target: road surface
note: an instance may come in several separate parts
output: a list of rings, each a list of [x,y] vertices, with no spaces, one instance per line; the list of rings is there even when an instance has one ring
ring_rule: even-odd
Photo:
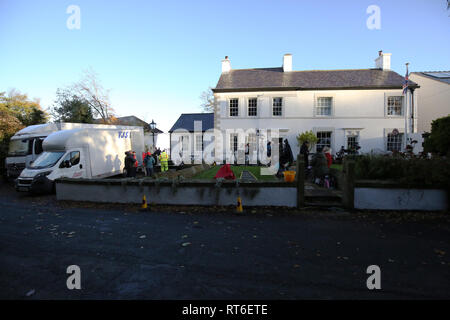
[[[450,298],[449,221],[447,215],[436,213],[414,214],[352,213],[337,209],[319,211],[307,209],[297,213],[291,212],[260,210],[256,213],[248,210],[241,216],[228,209],[215,212],[201,209],[186,211],[179,209],[162,208],[142,213],[135,206],[58,203],[53,196],[33,197],[17,194],[10,185],[0,184],[0,298],[5,299],[405,299]],[[81,268],[81,290],[69,290],[65,284],[69,275],[65,271],[70,264]],[[369,290],[366,285],[367,269],[371,265],[378,265],[381,271],[381,290]]]

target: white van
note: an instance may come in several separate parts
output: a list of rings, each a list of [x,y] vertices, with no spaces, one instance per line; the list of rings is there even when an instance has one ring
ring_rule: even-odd
[[[30,166],[24,169],[16,181],[16,191],[48,192],[54,189],[54,179],[65,177],[70,178],[84,178],[88,179],[105,178],[123,173],[125,152],[131,150],[135,151],[139,156],[144,150],[143,127],[128,127],[128,129],[116,129],[110,128],[106,129],[84,128],[59,131],[50,134],[43,142],[43,152]]]
[[[60,122],[56,123],[49,123],[29,126],[17,132],[10,140],[7,158],[5,160],[6,174],[6,178],[9,179],[17,178],[23,169],[30,165],[43,151],[42,144],[44,139],[53,132],[81,128],[93,128],[106,129],[110,128],[119,129],[132,129],[135,127],[97,124],[69,123]]]

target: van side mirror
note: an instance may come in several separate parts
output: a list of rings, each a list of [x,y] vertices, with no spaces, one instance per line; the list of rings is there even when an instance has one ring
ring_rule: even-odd
[[[70,168],[71,167],[70,160],[65,160],[64,163],[63,167],[68,168]]]

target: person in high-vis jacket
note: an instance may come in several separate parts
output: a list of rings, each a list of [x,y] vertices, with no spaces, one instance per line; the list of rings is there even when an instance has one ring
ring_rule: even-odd
[[[161,172],[169,171],[168,170],[168,156],[165,150],[159,155],[159,158],[161,166]]]

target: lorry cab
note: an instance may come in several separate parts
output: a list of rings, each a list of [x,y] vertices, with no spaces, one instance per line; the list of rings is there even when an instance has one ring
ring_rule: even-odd
[[[31,164],[43,151],[42,144],[46,136],[38,136],[34,137],[19,137],[11,140],[9,145],[7,157],[5,161],[6,165],[6,170],[7,178],[9,179],[18,177],[23,169]]]

